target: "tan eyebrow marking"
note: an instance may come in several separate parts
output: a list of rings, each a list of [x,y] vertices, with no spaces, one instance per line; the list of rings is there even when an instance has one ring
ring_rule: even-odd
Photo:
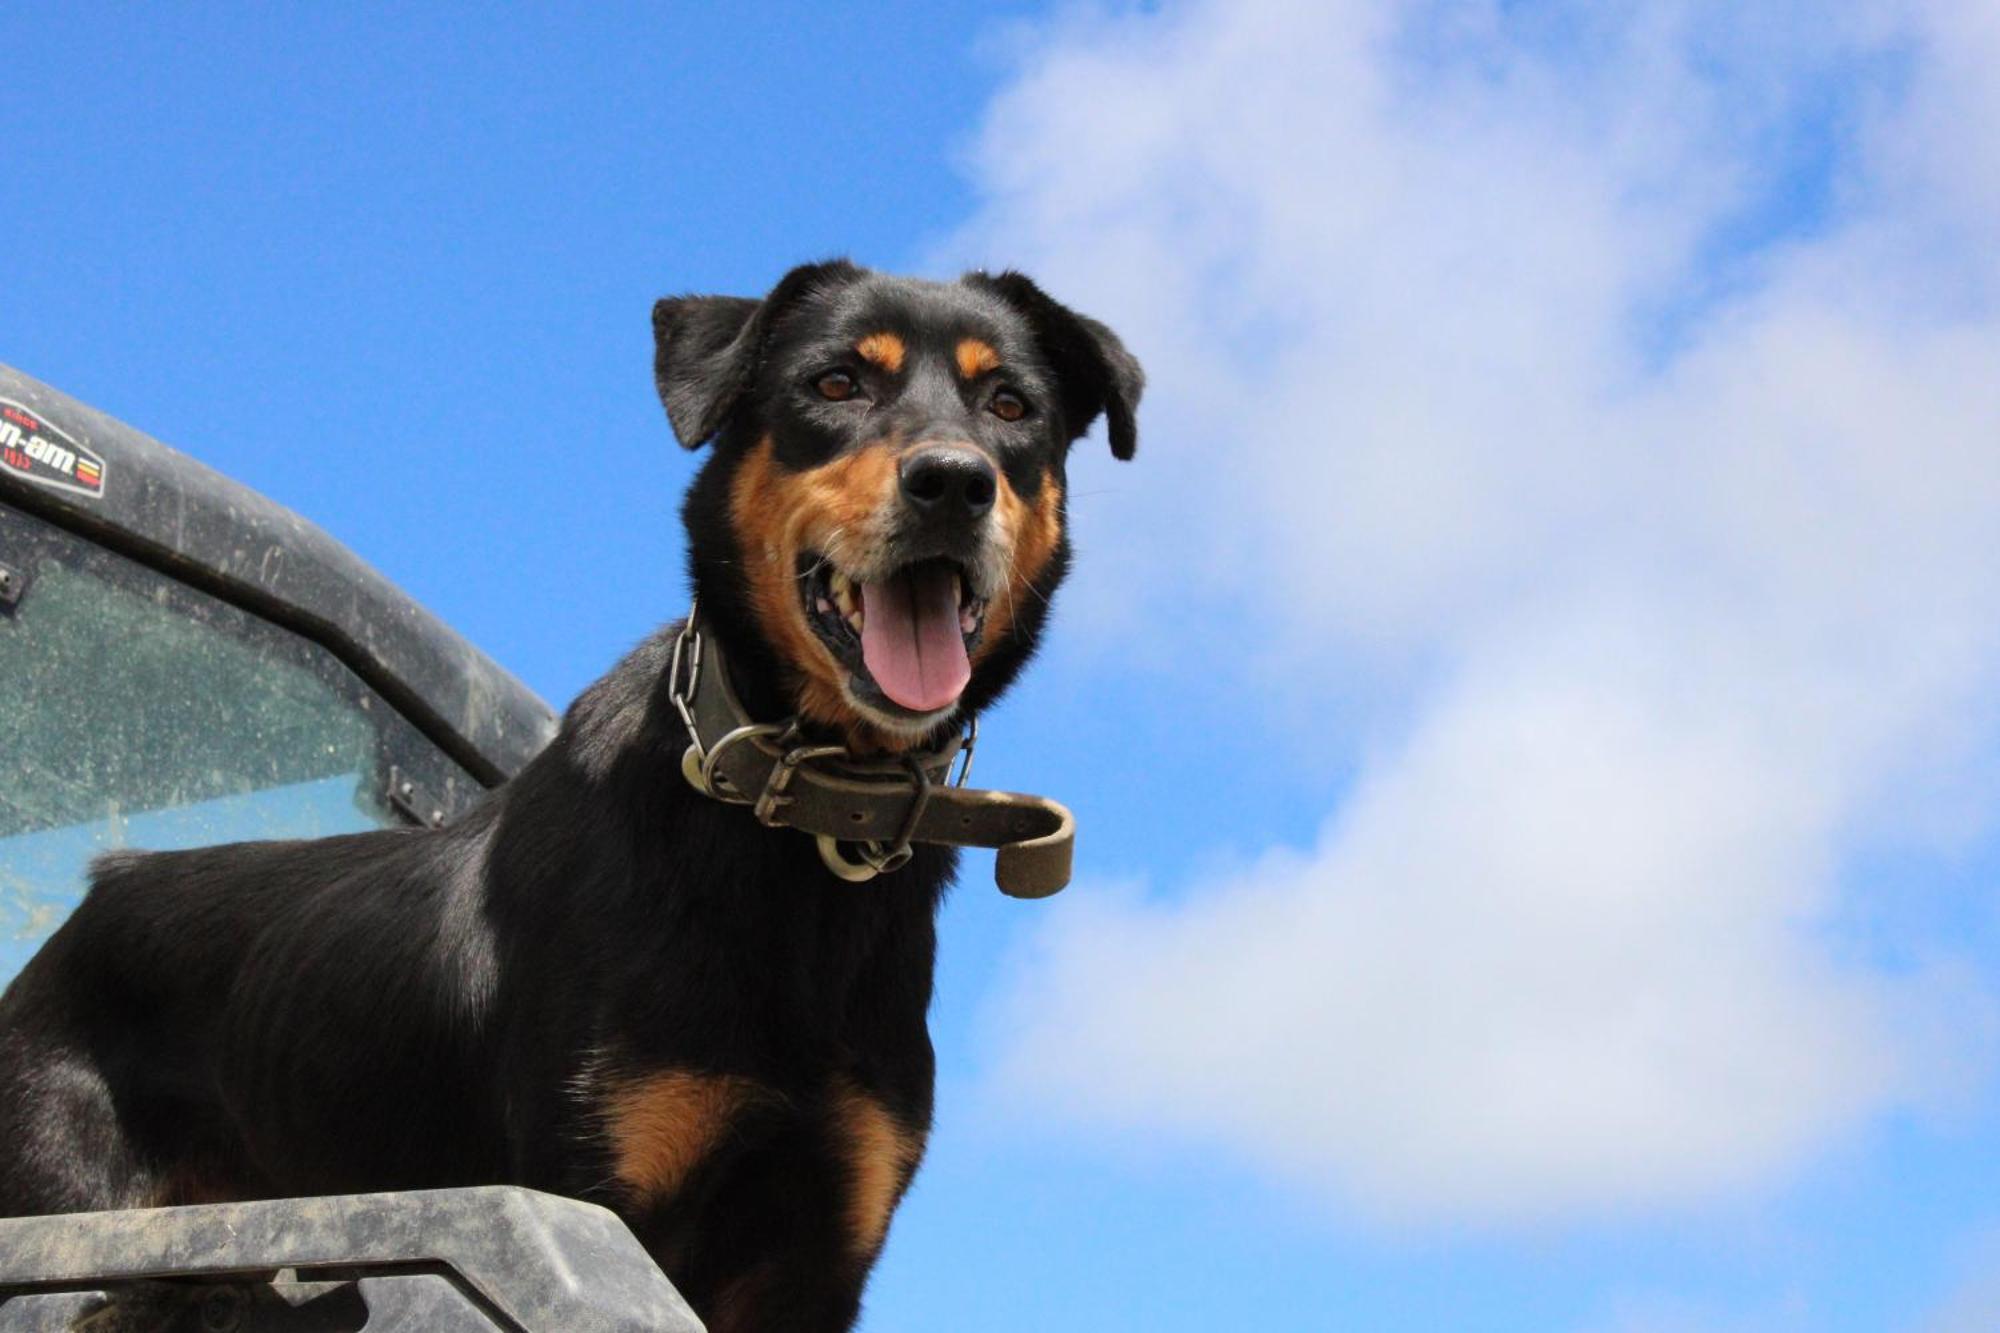
[[[1001,362],[997,351],[984,341],[974,338],[965,338],[958,343],[955,350],[955,358],[960,374],[965,378],[969,379],[998,368]]]
[[[900,372],[906,356],[906,347],[901,337],[891,332],[882,331],[870,334],[860,340],[855,346],[856,353],[862,358],[892,374]]]

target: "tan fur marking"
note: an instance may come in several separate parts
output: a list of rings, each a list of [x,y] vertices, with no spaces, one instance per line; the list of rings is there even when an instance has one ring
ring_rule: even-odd
[[[641,1199],[658,1200],[672,1196],[724,1136],[733,1118],[750,1104],[770,1098],[770,1092],[752,1080],[735,1075],[706,1075],[683,1070],[668,1070],[614,1085],[605,1100],[603,1113],[614,1156],[613,1169],[617,1179]]]
[[[961,376],[970,379],[998,368],[1001,363],[1000,356],[990,344],[975,338],[966,338],[958,342],[955,349],[955,360]]]
[[[1000,522],[1010,541],[1012,553],[1006,585],[989,607],[984,634],[974,660],[982,660],[1007,635],[1017,608],[1025,599],[1040,596],[1033,586],[1045,570],[1060,540],[1062,528],[1062,493],[1060,483],[1052,476],[1046,477],[1032,506],[1022,500],[1002,473],[997,501]]]
[[[895,333],[884,331],[870,334],[860,340],[855,347],[856,354],[891,374],[900,373],[906,357],[906,346],[901,337]]]
[[[922,1155],[922,1139],[908,1131],[876,1098],[846,1082],[837,1084],[833,1093],[835,1121],[849,1168],[846,1216],[851,1254],[864,1260],[875,1255],[885,1237],[891,1216]]]
[[[732,483],[731,517],[744,557],[752,607],[766,635],[796,673],[796,696],[803,716],[843,729],[857,749],[890,751],[908,746],[874,727],[848,703],[842,689],[847,673],[807,625],[800,601],[796,564],[801,551],[818,551],[850,569],[864,564],[860,557],[877,545],[875,530],[889,511],[897,483],[897,453],[889,443],[874,444],[805,472],[789,472],[775,463],[773,442],[766,438],[745,457]]]

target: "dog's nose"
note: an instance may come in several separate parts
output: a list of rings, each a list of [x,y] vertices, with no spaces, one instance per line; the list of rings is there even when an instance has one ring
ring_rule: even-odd
[[[899,466],[900,489],[910,506],[923,516],[947,521],[978,519],[992,509],[997,493],[997,471],[986,455],[964,446],[922,447],[905,456]]]

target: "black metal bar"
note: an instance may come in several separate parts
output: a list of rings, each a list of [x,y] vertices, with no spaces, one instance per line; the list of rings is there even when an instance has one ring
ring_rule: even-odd
[[[492,1187],[267,1201],[0,1220],[0,1333],[83,1327],[278,1329],[338,1328],[340,1309],[366,1308],[366,1329],[414,1333],[466,1329],[511,1329],[526,1333],[703,1333],[701,1323],[615,1215],[595,1205],[514,1187]]]

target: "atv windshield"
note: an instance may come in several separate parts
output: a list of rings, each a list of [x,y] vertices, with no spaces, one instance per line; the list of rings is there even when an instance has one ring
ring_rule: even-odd
[[[252,839],[315,837],[434,817],[458,806],[476,785],[321,648],[248,613],[24,516],[0,509],[0,562],[13,576],[0,606],[0,971],[0,985],[9,980],[81,898],[91,857],[117,848],[168,849]]]

